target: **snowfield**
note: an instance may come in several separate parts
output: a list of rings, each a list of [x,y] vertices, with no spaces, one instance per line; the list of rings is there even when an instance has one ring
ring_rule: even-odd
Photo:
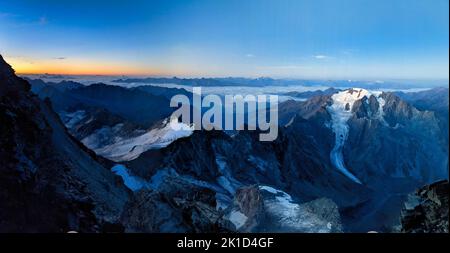
[[[130,161],[138,157],[142,153],[151,149],[157,149],[166,147],[177,139],[190,136],[193,132],[194,128],[193,127],[175,120],[170,121],[166,119],[160,128],[154,128],[143,134],[135,137],[124,139],[121,138],[109,145],[95,149],[94,140],[100,140],[103,135],[104,135],[102,131],[98,131],[87,137],[82,140],[83,143],[94,150],[97,154],[116,162]]]
[[[307,204],[301,204],[295,203],[290,195],[283,191],[267,186],[259,186],[259,190],[269,192],[272,196],[268,196],[264,198],[264,207],[268,216],[280,231],[289,232],[298,232],[321,233],[329,233],[333,231],[334,225],[328,220],[314,212]],[[242,220],[236,219],[233,223],[241,221]]]

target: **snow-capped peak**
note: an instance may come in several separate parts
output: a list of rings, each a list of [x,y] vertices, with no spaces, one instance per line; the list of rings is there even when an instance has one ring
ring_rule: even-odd
[[[371,93],[367,90],[359,88],[353,88],[346,90],[333,94],[331,98],[332,98],[333,104],[332,106],[342,108],[346,111],[351,111],[352,108],[355,101],[359,100],[365,97],[370,97]]]

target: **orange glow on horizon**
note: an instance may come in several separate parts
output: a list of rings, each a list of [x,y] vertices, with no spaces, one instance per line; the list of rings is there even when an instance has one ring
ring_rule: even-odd
[[[25,75],[26,74],[50,74],[73,75],[151,75],[165,75],[164,71],[157,69],[147,67],[132,65],[116,64],[112,63],[92,62],[77,60],[67,61],[69,60],[52,60],[40,61],[26,60],[18,58],[12,58],[6,59],[5,60],[10,64],[17,74]]]

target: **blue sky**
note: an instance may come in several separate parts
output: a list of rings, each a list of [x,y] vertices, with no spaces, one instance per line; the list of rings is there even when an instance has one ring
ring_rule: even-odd
[[[449,0],[334,0],[291,0],[250,0],[146,1],[0,1],[0,51],[18,72],[37,72],[91,74],[129,74],[195,76],[266,76],[290,78],[347,79],[448,79],[449,55]]]

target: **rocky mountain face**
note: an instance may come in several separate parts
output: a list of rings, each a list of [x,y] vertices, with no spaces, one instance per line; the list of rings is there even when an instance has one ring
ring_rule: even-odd
[[[435,116],[439,121],[439,125],[443,134],[441,138],[442,144],[448,151],[449,129],[449,88],[441,87],[431,89],[419,92],[403,93],[405,92],[397,92],[396,94],[405,101],[409,103],[421,111],[426,111],[433,112]]]
[[[42,80],[32,80],[31,83],[33,88],[42,99],[48,98],[51,100],[55,110],[59,113],[66,112],[72,112],[81,108],[102,108],[131,122],[139,125],[145,128],[151,127],[157,121],[170,115],[173,109],[167,106],[160,105],[169,105],[169,100],[162,95],[155,95],[135,89],[129,89],[118,86],[108,85],[100,83],[94,84],[88,86],[80,85],[74,85],[74,82],[48,83],[42,87]]]
[[[389,231],[393,224],[397,224],[403,202],[409,192],[424,184],[447,177],[448,156],[445,149],[439,144],[441,131],[436,118],[432,112],[420,111],[391,93],[369,94],[359,97],[362,92],[358,90],[350,94],[356,97],[350,106],[344,103],[342,109],[347,121],[342,121],[343,126],[347,128],[346,138],[342,145],[342,161],[348,171],[355,175],[361,182],[356,182],[336,168],[332,161],[332,153],[338,136],[333,130],[333,116],[329,109],[333,102],[332,95],[314,97],[304,102],[289,101],[280,105],[280,126],[278,139],[274,142],[266,143],[258,141],[258,132],[242,131],[232,136],[218,131],[206,132],[197,130],[190,137],[177,140],[165,148],[144,152],[137,158],[126,163],[131,173],[150,181],[161,175],[160,171],[173,171],[178,176],[197,180],[202,184],[215,191],[218,205],[225,209],[234,203],[237,192],[244,187],[255,184],[269,186],[289,194],[294,202],[301,204],[325,197],[332,200],[339,207],[344,231],[365,232],[370,230]]]
[[[334,202],[339,203],[339,206],[351,206],[368,199],[370,190],[351,181],[332,168],[330,163],[320,159],[321,156],[328,157],[327,153],[320,153],[320,147],[302,138],[308,135],[289,138],[283,135],[274,143],[264,143],[258,141],[258,133],[241,132],[233,138],[219,131],[206,132],[200,131],[187,138],[179,139],[165,148],[158,150],[149,150],[136,159],[125,164],[132,173],[150,183],[170,175],[185,179],[207,188],[215,192],[216,206],[220,209],[225,210],[234,203],[233,199],[240,198],[240,193],[245,186],[255,184],[271,186],[275,191],[282,191],[289,192],[292,201],[291,206],[294,211],[298,206],[307,208],[303,204],[320,198],[327,197],[331,199],[324,202],[329,204],[323,206],[324,210],[332,209],[337,211],[337,206]],[[237,229],[243,231],[283,231],[298,232],[331,231],[323,222],[314,228],[302,227],[292,227],[279,223],[286,219],[298,220],[309,216],[293,211],[282,218],[279,213],[276,220],[273,216],[270,227],[268,220],[260,221],[262,225],[252,230]],[[269,205],[273,206],[280,205],[279,208],[283,209],[282,203],[270,203],[270,193],[265,192],[266,202],[265,206]],[[308,126],[301,126],[302,122],[294,122],[291,127],[296,127],[294,131],[301,127],[309,129],[315,129]],[[232,219],[230,214],[226,214],[225,219]],[[249,202],[245,205],[254,205]]]
[[[167,177],[154,189],[143,189],[136,192],[130,202],[126,205],[124,213],[122,215],[122,221],[125,226],[125,232],[139,232],[150,233],[161,232],[172,233],[176,232],[181,233],[230,232],[235,230],[230,222],[222,216],[224,214],[216,209],[215,192],[205,187],[193,184],[178,177]]]
[[[151,94],[121,87],[102,84],[93,84],[82,88],[80,88],[71,90],[70,94],[76,98],[91,106],[99,107],[103,108],[128,120],[141,125],[145,127],[149,127],[157,121],[170,115],[173,110],[169,107],[160,105],[169,105],[169,100],[163,97],[151,95]]]
[[[404,204],[401,217],[401,231],[408,233],[449,233],[449,181],[444,180],[423,187],[419,189],[414,193],[410,194]]]
[[[0,158],[2,162],[0,166],[0,232],[65,232],[72,230],[88,232],[114,231],[120,228],[119,221],[121,213],[130,193],[123,185],[118,177],[102,166],[101,161],[94,153],[88,150],[78,141],[67,133],[57,114],[53,112],[48,102],[44,102],[30,92],[30,85],[23,79],[16,77],[11,67],[0,56],[0,123]]]
[[[86,143],[86,146],[90,146],[93,150],[97,147],[101,147],[114,142],[114,139],[118,137],[133,137],[139,135],[139,133],[145,131],[142,127],[129,121],[118,115],[111,113],[104,108],[90,107],[80,108],[76,111],[67,113],[60,113],[60,116],[63,122],[71,134],[76,138],[82,141],[86,139],[88,141],[94,133],[103,133],[95,140],[95,145],[92,146]]]
[[[330,163],[320,159],[321,155],[328,157],[326,153],[321,153],[320,148],[299,136],[295,139],[287,137],[288,133],[282,135],[274,143],[266,143],[258,141],[258,132],[241,132],[232,138],[221,131],[196,131],[188,138],[179,139],[167,147],[159,150],[150,150],[134,160],[127,163],[128,167],[134,172],[144,177],[156,173],[159,169],[170,168],[183,175],[214,184],[221,188],[232,197],[237,188],[245,185],[258,184],[270,185],[298,196],[304,201],[326,196],[333,196],[336,201],[343,204],[357,203],[359,198],[364,198],[364,187],[359,186],[346,179],[343,175],[332,169]],[[352,194],[352,188],[361,190],[358,194]],[[148,163],[153,165],[150,170]],[[306,125],[305,128],[312,129]]]
[[[392,191],[388,186],[393,185],[386,180],[396,180],[396,178],[407,179],[422,183],[429,183],[447,176],[448,154],[445,149],[440,143],[442,134],[438,120],[432,112],[426,111],[420,111],[403,101],[392,93],[383,93],[381,96],[384,101],[382,118],[374,117],[373,108],[378,108],[378,101],[374,99],[363,99],[353,107],[354,115],[348,120],[349,130],[349,135],[343,151],[348,165],[356,176],[372,187],[381,188]]]
[[[34,92],[42,99],[50,98],[52,104],[71,134],[99,155],[118,162],[132,159],[141,153],[152,148],[165,146],[177,138],[191,134],[191,128],[186,125],[178,124],[182,131],[176,132],[170,130],[168,117],[174,109],[169,107],[169,101],[172,96],[178,94],[187,94],[187,91],[180,89],[172,89],[150,86],[142,86],[130,89],[117,86],[98,84],[87,86],[71,81],[63,81],[58,83],[44,82],[39,79],[33,80],[29,79]]]
[[[448,152],[442,144],[442,131],[439,126],[439,120],[431,111],[420,111],[413,106],[405,102],[393,93],[383,93],[372,96],[367,96],[355,101],[351,109],[353,113],[347,121],[348,135],[342,149],[343,159],[346,166],[364,185],[373,190],[374,193],[368,202],[353,207],[345,208],[341,213],[346,217],[364,216],[350,225],[352,230],[361,231],[366,229],[362,227],[379,227],[375,230],[389,231],[389,223],[397,223],[399,210],[408,193],[423,185],[438,180],[448,178]]]
[[[432,89],[419,92],[411,92],[407,93],[403,92],[396,92],[395,94],[399,96],[399,97],[415,106],[419,110],[426,110],[438,112],[438,113],[448,111],[449,107],[449,87],[438,87]]]

